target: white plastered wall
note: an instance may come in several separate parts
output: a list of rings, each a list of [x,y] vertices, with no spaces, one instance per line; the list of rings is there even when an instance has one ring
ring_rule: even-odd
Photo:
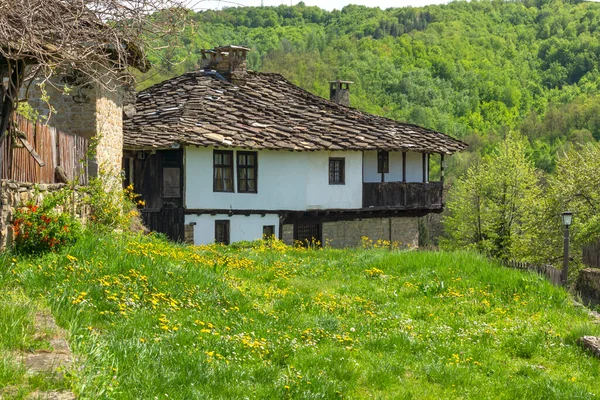
[[[237,184],[235,184],[236,192],[213,192],[213,148],[204,148],[186,147],[185,152],[186,171],[185,175],[186,201],[186,209],[278,210],[337,209],[354,209],[362,207],[362,153],[357,151],[331,152],[324,151],[306,152],[274,151],[258,151],[258,193],[237,193]],[[345,185],[329,185],[329,157],[341,157],[345,159]]]
[[[194,224],[194,244],[197,245],[214,243],[215,237],[215,220],[226,220],[230,221],[230,242],[232,243],[244,240],[249,241],[261,239],[263,234],[263,226],[272,224],[275,228],[275,235],[279,237],[279,216],[276,214],[267,214],[263,216],[259,214],[252,214],[248,216],[242,215],[235,215],[219,214],[215,215],[205,214],[199,215],[186,215],[185,220],[185,225]]]

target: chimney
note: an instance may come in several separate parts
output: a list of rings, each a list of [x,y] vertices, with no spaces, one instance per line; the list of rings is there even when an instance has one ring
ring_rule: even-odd
[[[350,106],[350,93],[349,86],[354,82],[350,81],[344,81],[339,80],[335,81],[329,81],[330,87],[330,100],[341,105],[346,106]]]
[[[202,68],[206,70],[214,70],[230,82],[236,84],[245,84],[246,62],[247,54],[250,49],[245,47],[239,46],[229,45],[215,48],[211,50],[202,50]]]

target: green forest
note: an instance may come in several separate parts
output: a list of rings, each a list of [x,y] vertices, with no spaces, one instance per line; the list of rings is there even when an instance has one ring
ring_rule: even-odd
[[[385,10],[352,5],[330,12],[300,3],[295,6],[228,8],[221,11],[189,12],[193,23],[175,40],[178,46],[169,46],[149,56],[156,67],[137,78],[140,88],[200,67],[200,50],[226,44],[250,46],[249,69],[278,72],[296,84],[320,96],[328,97],[328,80],[341,79],[354,81],[351,98],[352,106],[365,111],[435,129],[466,141],[471,151],[453,158],[449,169],[460,176],[475,159],[492,151],[509,132],[521,132],[528,140],[528,154],[538,169],[552,173],[556,165],[556,156],[574,145],[600,140],[599,56],[600,3],[529,0],[512,2],[486,1],[460,1],[417,8],[394,8]]]

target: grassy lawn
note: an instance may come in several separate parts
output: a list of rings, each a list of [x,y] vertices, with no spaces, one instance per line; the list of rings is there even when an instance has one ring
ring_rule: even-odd
[[[72,349],[80,359],[77,370],[67,376],[79,398],[160,399],[304,398],[509,399],[587,399],[600,395],[600,362],[579,348],[575,340],[582,335],[600,335],[600,326],[594,324],[583,310],[572,307],[566,294],[533,274],[504,269],[472,253],[394,252],[383,250],[296,250],[278,243],[259,242],[244,246],[180,247],[152,237],[87,236],[74,247],[38,258],[22,258],[10,254],[0,255],[0,289],[6,293],[19,293],[48,302],[59,323],[69,331]],[[3,326],[13,320],[0,314],[1,349],[27,346],[27,322],[16,328]],[[18,379],[19,370],[0,362],[0,387]],[[18,339],[4,340],[6,329],[12,329],[8,336]]]
[[[48,341],[48,335],[52,332],[35,330],[34,322],[36,313],[46,312],[43,299],[39,298],[34,301],[26,295],[20,287],[15,285],[5,285],[7,268],[1,268],[0,273],[0,399],[23,398],[37,391],[62,391],[70,386],[70,382],[56,373],[40,372],[26,374],[25,368],[20,361],[28,354],[37,351],[50,352],[53,348]]]

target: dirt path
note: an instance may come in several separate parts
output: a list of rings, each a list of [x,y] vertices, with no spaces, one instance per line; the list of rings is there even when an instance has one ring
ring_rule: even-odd
[[[44,380],[49,380],[55,382],[61,382],[64,378],[64,372],[72,368],[74,360],[73,355],[67,341],[67,332],[58,326],[49,309],[43,309],[35,314],[34,326],[35,330],[35,339],[41,341],[49,343],[51,349],[45,350],[37,350],[33,352],[20,352],[15,354],[15,359],[25,367],[25,377],[42,376]],[[76,400],[75,393],[65,390],[51,390],[47,391],[35,390],[27,395],[25,399],[38,400]],[[8,387],[0,392],[0,400],[9,399],[19,397],[18,393],[22,391],[23,387]]]

